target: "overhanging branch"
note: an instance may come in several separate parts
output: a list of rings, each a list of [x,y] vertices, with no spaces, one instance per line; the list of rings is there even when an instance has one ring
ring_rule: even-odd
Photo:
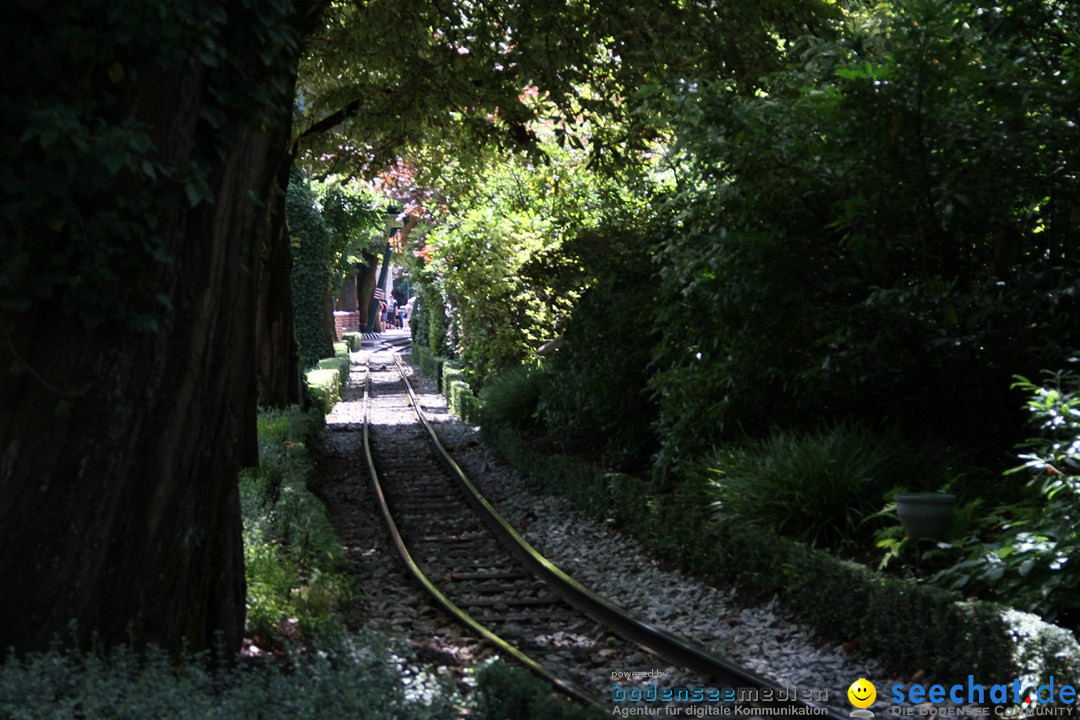
[[[293,142],[294,144],[309,136],[327,131],[351,117],[357,114],[360,108],[360,99],[352,101],[345,106],[304,130]]]

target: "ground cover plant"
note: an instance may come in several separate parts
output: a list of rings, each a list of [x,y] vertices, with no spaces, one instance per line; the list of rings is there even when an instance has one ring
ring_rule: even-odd
[[[131,719],[165,716],[195,720],[246,717],[326,718],[331,717],[397,718],[431,720],[455,717],[460,700],[435,677],[411,676],[407,689],[403,679],[416,671],[405,668],[386,638],[367,632],[358,637],[343,637],[321,644],[319,652],[306,652],[259,663],[241,662],[214,665],[204,656],[186,657],[179,662],[158,648],[137,652],[123,646],[106,655],[58,648],[22,658],[9,658],[0,668],[0,715],[15,720],[41,720],[46,718]]]
[[[310,641],[315,635],[339,635],[345,630],[338,609],[354,590],[354,581],[347,575],[347,562],[322,505],[308,488],[315,471],[310,448],[322,423],[322,413],[315,410],[304,412],[295,407],[280,411],[268,410],[259,415],[260,466],[242,471],[240,478],[241,506],[244,518],[244,548],[247,591],[247,627],[255,642],[268,647],[280,646],[284,641]]]
[[[720,522],[731,519],[759,524],[815,547],[850,550],[866,544],[882,521],[876,517],[888,492],[897,489],[940,490],[949,480],[943,467],[937,467],[903,440],[897,431],[876,432],[850,424],[842,424],[829,429],[797,434],[777,431],[766,438],[723,446],[702,461],[700,470]]]

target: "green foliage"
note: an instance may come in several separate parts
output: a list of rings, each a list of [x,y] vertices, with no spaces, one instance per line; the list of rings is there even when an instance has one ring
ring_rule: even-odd
[[[994,598],[1013,607],[1036,613],[1049,620],[1064,616],[1074,623],[1080,618],[1080,579],[1075,571],[1080,559],[1080,532],[1077,513],[1080,502],[1080,373],[1072,370],[1045,373],[1043,384],[1039,385],[1020,377],[1014,386],[1026,393],[1031,425],[1040,432],[1040,436],[1023,444],[1023,465],[1005,474],[1010,477],[1020,474],[1027,477],[1029,487],[1038,493],[1036,501],[1003,509],[1003,518],[992,540],[984,543],[975,535],[955,544],[966,557],[937,575],[937,581],[954,588]]]
[[[287,218],[293,253],[292,292],[295,331],[302,366],[310,369],[319,359],[332,354],[330,327],[333,301],[341,289],[343,280],[363,258],[383,245],[383,217],[378,208],[379,202],[372,192],[353,181],[345,182],[332,178],[314,183],[294,167],[286,195]]]
[[[438,357],[453,357],[453,349],[450,340],[450,325],[445,296],[442,289],[442,283],[429,272],[418,277],[416,312],[415,318],[417,325],[414,337],[426,350]]]
[[[263,7],[252,0],[233,3],[228,14],[219,6],[166,5],[149,10],[141,3],[93,1],[54,3],[45,25],[30,3],[4,3],[0,16],[7,38],[0,51],[6,71],[0,91],[4,142],[0,143],[0,179],[4,200],[0,224],[0,311],[16,316],[43,302],[88,329],[117,321],[138,332],[157,332],[172,309],[167,278],[179,253],[179,229],[167,223],[179,213],[211,201],[212,168],[226,155],[240,119],[275,126],[285,105],[298,42],[289,19],[290,7],[282,2]],[[153,85],[176,84],[183,72],[210,78],[198,101],[199,118],[178,118],[183,138],[171,136],[174,118],[159,122]],[[258,36],[274,53],[253,53],[243,38]]]
[[[628,155],[648,144],[651,118],[641,118],[629,100],[641,85],[716,75],[733,76],[749,89],[762,71],[776,67],[786,40],[821,26],[823,17],[833,15],[831,4],[818,0],[772,0],[716,6],[700,3],[586,3],[547,0],[525,4],[488,3],[471,6],[467,13],[454,6],[428,2],[331,4],[301,68],[300,85],[303,90],[298,127],[304,127],[309,157],[355,174],[395,165],[403,147],[419,145],[457,156],[462,164],[482,164],[486,147],[527,148],[536,143],[530,120],[551,120],[555,125],[571,117],[591,123],[598,135],[589,152],[596,165],[615,166]],[[529,105],[521,101],[523,89],[538,88],[550,102]],[[570,132],[566,145],[579,141]]]
[[[328,414],[341,399],[348,382],[350,362],[347,357],[324,358],[317,361],[316,366],[305,373],[305,384],[309,395],[314,405],[324,414]]]
[[[320,417],[312,412],[304,413],[294,406],[286,410],[261,412],[259,416],[259,467],[242,471],[240,479],[240,492],[243,526],[248,628],[260,643],[276,643],[287,619],[296,618],[301,632],[308,638],[343,632],[343,627],[336,613],[338,605],[352,592],[352,582],[347,575],[347,563],[321,503],[307,487],[314,475],[314,465],[307,448],[320,424]]]
[[[216,668],[202,656],[184,658],[179,664],[156,647],[139,653],[122,646],[106,657],[56,650],[23,658],[9,657],[0,668],[0,716],[17,720],[79,717],[88,720],[139,720],[156,717],[197,720],[268,717],[283,717],[314,720],[330,717],[360,717],[376,720],[431,720],[455,717],[458,698],[446,684],[409,668],[402,668],[399,656],[384,637],[366,631],[359,636],[323,643],[319,651],[288,656],[277,662],[248,663]]]
[[[332,339],[328,335],[326,319],[331,293],[331,278],[334,249],[332,236],[317,207],[315,196],[308,182],[298,171],[294,170],[287,189],[286,203],[289,234],[293,252],[292,295],[294,314],[294,328],[302,368],[310,368],[322,358],[332,354]]]
[[[543,366],[528,367],[522,366],[506,370],[485,386],[479,395],[485,420],[499,424],[506,424],[520,428],[531,426],[536,423],[539,404],[549,381],[546,371]]]
[[[471,387],[465,380],[460,366],[455,363],[445,362],[442,364],[440,384],[442,392],[447,399],[449,410],[467,423],[475,424],[480,422],[482,404]]]
[[[1036,617],[983,602],[964,602],[956,592],[882,576],[758,526],[740,522],[716,523],[699,488],[688,487],[677,493],[656,493],[647,482],[635,477],[601,471],[569,456],[547,455],[534,450],[514,428],[501,424],[485,424],[482,428],[485,441],[542,490],[567,497],[589,516],[615,524],[619,529],[641,540],[658,558],[711,583],[735,583],[742,592],[767,598],[779,596],[798,618],[834,641],[858,641],[862,648],[882,658],[897,671],[919,666],[946,678],[1019,676],[1024,678],[1075,677],[1080,668],[1080,647],[1067,631],[1045,623]]]
[[[825,419],[890,416],[910,428],[933,427],[966,446],[991,451],[1013,442],[1019,424],[1006,390],[1010,376],[1060,364],[1076,342],[1074,316],[1080,291],[1077,256],[1067,250],[1078,230],[1080,130],[1073,119],[1074,86],[1080,79],[1070,38],[1077,32],[1077,10],[1062,3],[1023,2],[982,10],[967,2],[912,0],[876,12],[863,26],[853,22],[837,40],[808,39],[791,48],[792,68],[767,78],[767,93],[752,97],[734,93],[725,82],[687,84],[650,96],[646,102],[677,117],[678,151],[672,159],[680,183],[668,206],[672,223],[659,256],[664,297],[655,316],[662,335],[653,355],[663,467],[672,470],[725,436],[765,434],[775,424],[798,429]]]
[[[568,451],[601,456],[606,464],[619,468],[643,465],[657,448],[652,426],[657,414],[656,403],[647,389],[650,353],[660,334],[649,318],[657,312],[656,268],[649,255],[648,231],[637,234],[606,229],[601,233],[582,236],[573,246],[597,280],[583,292],[566,325],[561,344],[548,365],[551,380],[544,385],[540,411],[549,434],[560,447]]]
[[[883,505],[885,492],[895,487],[927,486],[937,490],[945,481],[943,469],[922,458],[894,431],[876,433],[847,423],[826,430],[805,434],[775,432],[766,439],[721,447],[702,462],[702,473],[721,519],[760,524],[784,535],[818,547],[838,548],[855,546],[870,536],[874,523],[866,521]]]
[[[313,182],[311,186],[320,216],[330,236],[330,274],[329,293],[334,298],[339,293],[346,275],[355,270],[356,265],[364,263],[383,251],[385,244],[385,231],[384,214],[379,207],[385,203],[371,189],[354,179],[344,180],[334,175],[320,182]]]
[[[541,718],[553,720],[596,720],[603,715],[594,709],[574,706],[554,693],[550,685],[522,670],[511,666],[501,661],[496,661],[483,668],[477,676],[477,689],[479,696],[477,711],[483,720],[521,720],[527,718]]]
[[[556,327],[569,310],[574,296],[561,291],[560,284],[575,285],[562,276],[579,272],[559,251],[568,233],[589,220],[585,215],[593,189],[573,179],[585,175],[572,165],[558,170],[550,167],[526,168],[525,158],[509,158],[487,170],[465,196],[461,197],[424,239],[433,254],[432,268],[443,280],[443,291],[453,313],[455,353],[460,358],[468,376],[482,382],[502,369],[535,359],[535,349],[554,335]],[[568,178],[556,193],[553,188],[560,173]]]

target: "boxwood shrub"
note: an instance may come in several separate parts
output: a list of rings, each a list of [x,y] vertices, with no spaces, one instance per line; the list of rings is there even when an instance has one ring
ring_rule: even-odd
[[[313,404],[325,414],[330,412],[341,397],[348,380],[350,362],[346,351],[343,356],[321,359],[316,367],[306,372],[305,379],[308,392]]]
[[[442,364],[441,381],[441,391],[447,399],[449,410],[466,422],[475,425],[481,423],[480,414],[481,402],[464,379],[461,366],[445,360]]]
[[[358,332],[346,332],[342,334],[342,341],[346,343],[350,351],[357,351],[361,349],[362,345],[362,333]]]

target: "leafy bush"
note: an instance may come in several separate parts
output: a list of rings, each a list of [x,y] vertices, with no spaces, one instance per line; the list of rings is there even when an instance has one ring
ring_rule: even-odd
[[[262,411],[259,417],[260,467],[241,472],[240,482],[249,629],[259,642],[273,644],[278,642],[283,622],[289,618],[297,618],[299,629],[308,638],[341,632],[342,626],[336,615],[337,606],[352,592],[352,584],[346,573],[346,560],[321,503],[306,487],[314,472],[313,462],[307,449],[319,424],[319,417],[294,407],[284,411]]]
[[[677,471],[688,459],[743,432],[761,437],[776,423],[795,430],[826,420],[887,415],[911,429],[928,427],[988,456],[1016,441],[1021,426],[1007,388],[1012,375],[1060,365],[1076,343],[1080,261],[1064,244],[1078,232],[1080,137],[1071,98],[1080,76],[1070,41],[1080,24],[1075,8],[1031,0],[980,9],[967,2],[908,0],[881,6],[864,25],[854,22],[835,40],[808,39],[791,48],[792,67],[767,79],[767,93],[742,96],[721,82],[685,83],[667,96],[658,91],[649,101],[676,119],[684,181],[669,200],[670,220],[659,255],[662,299],[653,316],[663,336],[653,354],[663,469]]]
[[[486,385],[480,393],[485,421],[509,424],[518,428],[534,425],[542,395],[548,382],[545,369],[540,366],[520,366],[502,372]]]
[[[410,328],[414,347],[420,347],[436,356],[443,357],[452,356],[449,322],[445,298],[443,294],[441,281],[425,266],[413,272],[417,297],[410,323]]]
[[[1080,507],[1080,373],[1070,370],[1045,373],[1044,384],[1038,385],[1021,376],[1014,386],[1028,394],[1027,406],[1032,426],[1040,431],[1040,436],[1023,444],[1022,465],[1008,472],[1005,476],[1025,475],[1029,487],[1037,492],[1038,502],[1003,509],[1007,517],[999,535],[989,542],[980,542],[977,536],[955,544],[966,553],[966,558],[938,574],[936,580],[951,587],[995,598],[1013,607],[1037,613],[1050,621],[1063,614],[1072,625],[1080,622]]]
[[[644,206],[640,194],[623,188],[614,179],[601,177],[585,152],[556,141],[548,130],[536,128],[538,141],[543,150],[543,163],[524,153],[493,153],[462,182],[458,167],[456,184],[444,187],[449,199],[433,208],[432,226],[423,238],[425,255],[430,258],[430,271],[438,275],[440,283],[426,282],[442,296],[443,306],[452,309],[450,341],[471,385],[480,387],[504,369],[537,362],[537,348],[557,335],[570,316],[581,289],[593,282],[572,246],[575,239],[613,217],[630,219]],[[436,304],[424,296],[428,311],[437,312]],[[429,348],[445,356],[451,356],[430,343]]]
[[[455,717],[458,698],[447,684],[404,667],[384,637],[370,631],[324,644],[318,652],[288,656],[282,664],[266,662],[214,668],[204,657],[189,657],[178,663],[154,646],[139,654],[123,646],[106,657],[56,650],[23,658],[9,657],[0,668],[0,716],[14,720],[31,720],[73,718],[120,720],[159,717],[196,720],[275,717],[319,720],[330,717],[361,717],[374,720],[431,720]]]
[[[895,431],[876,433],[847,423],[828,430],[804,434],[774,432],[768,439],[723,447],[703,461],[702,470],[720,517],[764,525],[781,534],[820,547],[852,546],[871,533],[866,519],[882,506],[884,493],[895,486],[939,488],[944,482],[944,473],[911,449]]]
[[[563,342],[548,365],[551,380],[544,386],[540,412],[551,437],[563,450],[601,457],[605,465],[626,469],[645,463],[658,447],[652,426],[657,416],[657,402],[647,388],[650,355],[660,333],[649,319],[656,311],[656,267],[650,257],[649,233],[636,234],[625,229],[620,233],[594,234],[577,239],[573,247],[598,280],[579,299],[563,333]]]

